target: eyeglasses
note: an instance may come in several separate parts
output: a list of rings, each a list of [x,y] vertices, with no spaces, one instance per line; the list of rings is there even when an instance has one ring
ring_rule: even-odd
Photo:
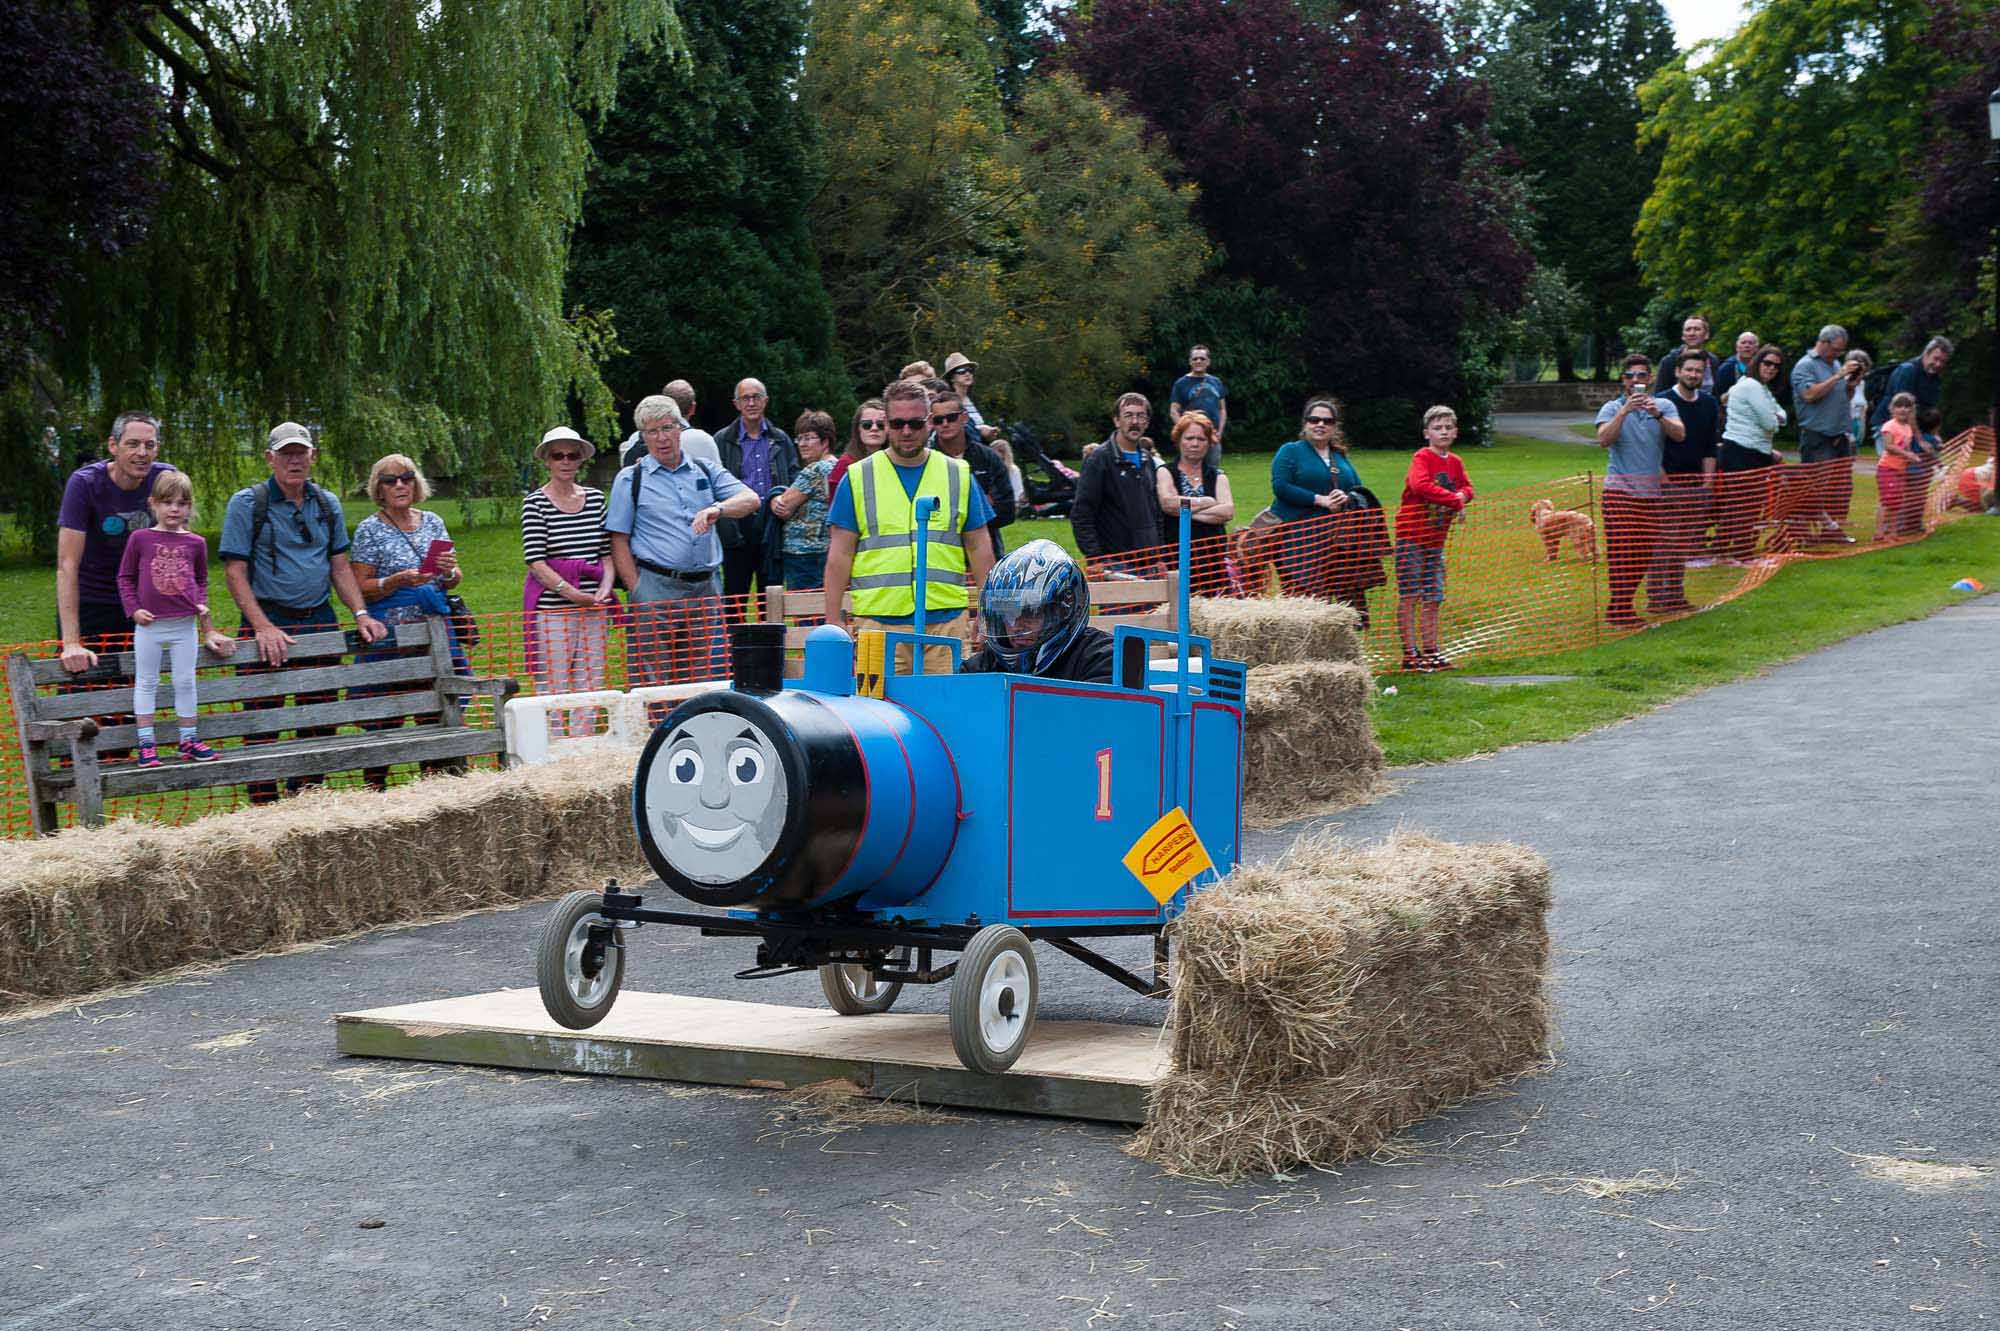
[[[738,395],[734,400],[739,403],[750,403],[759,402],[767,400],[767,395],[763,393],[748,393],[746,394]]]
[[[1337,423],[1336,418],[1329,416],[1310,416],[1306,418],[1307,425],[1326,425],[1330,426]]]
[[[1782,360],[1767,358],[1759,362],[1760,367],[1778,367],[1782,365]]]
[[[395,474],[386,474],[380,478],[383,485],[390,485],[405,484],[414,485],[417,479],[415,472],[406,472]]]
[[[557,452],[551,451],[546,456],[549,461],[558,462],[580,461],[583,455],[579,452]]]
[[[858,423],[858,428],[865,431],[887,430],[887,420],[864,420]]]
[[[927,421],[922,418],[906,419],[890,418],[886,423],[886,428],[892,431],[919,431],[927,428]]]
[[[963,412],[951,412],[933,415],[929,419],[933,426],[960,421]]]
[[[1651,377],[1649,373],[1645,371],[1634,371],[1624,375],[1624,379],[1629,382],[1642,382],[1647,380]]]

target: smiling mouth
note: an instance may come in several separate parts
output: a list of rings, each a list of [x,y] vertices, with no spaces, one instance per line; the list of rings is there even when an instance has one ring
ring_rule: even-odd
[[[681,824],[682,831],[698,846],[706,850],[713,851],[724,849],[739,839],[748,825],[740,822],[732,829],[721,831],[700,826],[684,819]]]

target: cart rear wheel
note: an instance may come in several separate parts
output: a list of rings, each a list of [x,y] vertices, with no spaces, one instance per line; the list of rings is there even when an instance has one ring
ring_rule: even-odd
[[[955,1053],[968,1069],[993,1075],[1009,1069],[1025,1047],[1035,1019],[1038,996],[1038,972],[1030,940],[1015,927],[991,924],[975,934],[963,953],[954,974],[950,1002],[950,1025]]]
[[[888,1011],[901,993],[902,981],[884,981],[877,978],[866,965],[854,963],[821,965],[819,976],[827,1001],[836,1013],[847,1016],[871,1015]],[[882,959],[900,969],[907,968],[910,957],[909,948],[900,948]]]
[[[625,955],[615,936],[615,928],[600,914],[602,899],[599,893],[580,891],[563,896],[546,921],[537,948],[538,985],[545,1008],[551,1017],[565,1028],[581,1030],[594,1026],[610,1011],[622,984]]]

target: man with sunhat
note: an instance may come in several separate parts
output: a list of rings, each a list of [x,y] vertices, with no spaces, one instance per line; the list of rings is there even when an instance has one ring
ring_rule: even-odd
[[[384,637],[387,628],[370,614],[348,561],[349,538],[339,498],[310,480],[316,449],[310,430],[287,420],[268,432],[266,457],[270,478],[231,495],[223,520],[218,552],[225,564],[227,586],[243,618],[237,636],[255,638],[264,667],[238,667],[241,674],[282,667],[298,634],[335,630],[340,626],[329,601],[335,591],[350,611],[362,642],[373,643]],[[253,783],[248,790],[253,803],[268,803],[277,797],[274,783]],[[299,707],[335,700],[336,692],[297,696]],[[285,706],[283,696],[244,701],[250,708]],[[301,739],[331,734],[333,727],[299,730]],[[318,782],[292,781],[291,788]]]

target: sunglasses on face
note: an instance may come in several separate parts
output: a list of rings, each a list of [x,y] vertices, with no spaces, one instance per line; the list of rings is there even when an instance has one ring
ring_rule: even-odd
[[[1776,359],[1766,359],[1759,362],[1760,367],[1777,367],[1781,366],[1781,361]]]
[[[1311,416],[1306,418],[1307,425],[1323,425],[1330,426],[1336,423],[1336,418],[1329,416]]]
[[[933,415],[929,418],[932,426],[956,422],[962,418],[962,412],[952,412]]]
[[[906,419],[891,418],[886,423],[886,428],[893,431],[919,431],[927,428],[927,422],[924,418]]]
[[[563,462],[580,461],[582,457],[581,452],[557,452],[551,451],[546,456],[550,462]]]
[[[865,431],[886,430],[888,423],[884,420],[865,420],[860,422],[858,428]]]
[[[381,479],[383,485],[414,484],[417,478],[415,473],[411,472],[384,475]]]

